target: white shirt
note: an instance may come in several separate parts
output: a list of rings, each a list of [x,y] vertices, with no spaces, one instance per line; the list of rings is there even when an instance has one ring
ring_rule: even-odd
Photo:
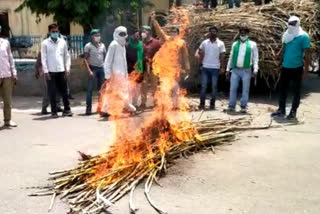
[[[120,45],[117,41],[116,42],[115,40],[110,43],[105,61],[104,65],[105,73],[105,77],[106,79],[110,79],[112,74],[114,73],[118,76],[120,75],[126,78],[128,77],[127,64],[126,55],[126,51],[125,46]]]
[[[254,41],[249,41],[251,47],[251,51],[250,66],[253,66],[254,70],[254,73],[258,73],[259,67],[259,54],[258,50],[257,45]],[[241,42],[240,44],[238,57],[237,64],[237,68],[242,68],[244,63],[246,51],[246,42]],[[228,71],[230,71],[232,68],[232,63],[234,48],[237,43],[237,42],[238,41],[234,42],[232,48],[228,63],[227,70]]]
[[[71,63],[71,58],[68,49],[67,43],[64,39],[58,38],[56,42],[54,42],[51,38],[47,38],[42,42],[41,47],[41,60],[43,68],[44,73],[53,72],[59,72],[70,71]]]
[[[11,50],[9,41],[4,39],[0,38],[0,79],[3,78],[8,78],[14,76],[18,75],[17,74],[13,57]]]
[[[203,66],[204,68],[215,69],[220,69],[221,64],[220,59],[220,54],[226,52],[226,50],[224,42],[223,42],[217,38],[216,41],[212,42],[211,41],[210,39],[204,40],[201,44],[199,49],[201,49],[204,53]]]

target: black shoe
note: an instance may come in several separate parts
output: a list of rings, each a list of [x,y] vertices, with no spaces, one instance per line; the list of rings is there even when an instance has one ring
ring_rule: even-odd
[[[247,113],[247,108],[241,108],[240,113],[245,114]]]
[[[285,118],[288,120],[296,120],[297,119],[296,116],[296,112],[291,111],[290,114]]]
[[[68,111],[64,111],[62,116],[67,117],[72,117],[73,115],[73,114],[70,110]]]
[[[59,117],[57,113],[52,113],[51,116],[51,118],[55,119]]]
[[[215,110],[215,105],[210,105],[210,110]]]
[[[61,107],[57,107],[57,112],[63,112],[63,109]]]
[[[92,115],[92,111],[90,109],[86,109],[85,115],[89,116]]]
[[[43,115],[47,115],[48,113],[47,109],[46,108],[42,108],[41,114]]]
[[[199,105],[198,109],[201,110],[205,110],[205,105]]]
[[[278,110],[270,115],[272,116],[270,117],[284,117],[285,115],[285,111],[278,109],[280,110]]]
[[[110,116],[110,114],[106,113],[100,113],[100,116],[103,118],[109,118]]]
[[[230,113],[235,112],[235,108],[229,107],[228,108],[223,110],[223,112],[228,113]]]

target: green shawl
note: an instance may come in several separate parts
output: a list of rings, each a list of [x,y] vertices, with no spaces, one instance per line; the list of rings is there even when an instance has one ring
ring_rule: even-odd
[[[142,41],[140,41],[136,44],[131,40],[133,39],[129,39],[129,46],[133,49],[137,51],[137,60],[136,67],[140,73],[143,73],[144,72],[143,63],[143,58],[144,52],[143,45]]]
[[[245,56],[244,63],[242,68],[250,68],[251,57],[251,53],[252,49],[250,44],[250,40],[248,39],[246,42],[246,51]],[[241,42],[238,40],[234,47],[233,51],[232,64],[232,68],[237,68],[237,64],[239,52]]]

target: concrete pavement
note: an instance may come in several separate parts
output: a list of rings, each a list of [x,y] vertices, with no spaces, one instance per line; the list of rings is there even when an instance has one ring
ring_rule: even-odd
[[[218,147],[214,156],[211,152],[203,152],[189,158],[178,160],[176,165],[169,169],[167,176],[159,180],[163,187],[154,186],[151,195],[158,205],[171,214],[193,214],[197,213],[206,214],[238,214],[242,213],[251,214],[316,214],[320,213],[320,145],[319,141],[320,133],[320,78],[312,76],[305,85],[305,96],[298,116],[304,123],[300,125],[244,133],[240,135],[239,139],[231,145],[226,145]],[[27,98],[15,98],[14,120],[19,124],[18,128],[9,130],[5,129],[0,131],[0,167],[1,171],[0,182],[0,213],[7,214],[46,214],[50,201],[50,197],[39,197],[31,198],[26,196],[34,191],[28,187],[47,185],[48,172],[74,167],[77,163],[78,156],[77,151],[81,151],[91,154],[96,154],[106,150],[112,141],[113,122],[99,121],[97,115],[86,117],[79,115],[84,112],[84,103],[81,95],[74,104],[76,116],[72,118],[61,118],[54,120],[34,114],[40,111],[40,98],[35,97]],[[256,123],[264,123],[268,121],[270,108],[275,109],[274,102],[265,98],[256,98],[251,101],[250,109],[255,118]],[[145,201],[142,186],[137,189],[135,196],[135,205],[140,209],[138,213],[145,214],[151,214],[155,213]],[[128,198],[126,197],[109,210],[113,213],[118,214],[128,213]],[[226,105],[226,100],[221,100],[218,105],[218,111],[207,112],[201,117],[230,117],[220,112]],[[52,212],[54,214],[65,214],[68,210],[67,205],[58,200]],[[200,113],[194,113],[196,119]]]

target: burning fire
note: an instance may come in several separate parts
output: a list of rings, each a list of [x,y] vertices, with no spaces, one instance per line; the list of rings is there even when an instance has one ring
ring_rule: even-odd
[[[94,170],[94,177],[89,178],[89,182],[97,184],[95,181],[100,180],[110,173],[114,173],[114,176],[108,176],[109,179],[103,181],[103,185],[108,185],[116,181],[121,176],[113,170],[132,167],[143,163],[150,168],[154,165],[155,157],[163,157],[174,144],[178,144],[183,141],[186,141],[193,138],[196,132],[191,123],[191,119],[187,111],[187,106],[186,91],[180,89],[175,100],[173,93],[174,91],[179,89],[178,85],[178,81],[183,70],[181,67],[179,50],[183,43],[183,38],[190,23],[186,12],[182,9],[173,9],[177,17],[172,23],[183,23],[180,27],[180,32],[179,36],[174,37],[165,42],[154,58],[153,63],[153,73],[159,77],[159,84],[154,99],[156,104],[153,112],[144,118],[142,122],[132,119],[125,119],[115,120],[115,138],[113,146],[105,158],[105,163],[98,165]],[[117,79],[114,79],[106,89],[101,99],[105,99],[105,94],[108,94],[108,100],[112,94],[109,104],[110,113],[114,115],[120,115],[124,105],[119,98],[119,93],[114,93],[117,89]],[[171,110],[178,103],[179,112]]]

